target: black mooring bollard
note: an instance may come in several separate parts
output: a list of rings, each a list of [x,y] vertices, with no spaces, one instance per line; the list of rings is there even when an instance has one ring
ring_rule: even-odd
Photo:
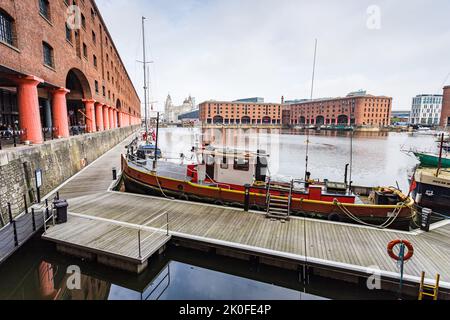
[[[113,180],[117,180],[117,170],[114,166],[112,169],[112,172]]]
[[[245,196],[244,207],[244,211],[248,212],[249,211],[250,199],[250,186],[251,185],[247,184],[245,186]]]

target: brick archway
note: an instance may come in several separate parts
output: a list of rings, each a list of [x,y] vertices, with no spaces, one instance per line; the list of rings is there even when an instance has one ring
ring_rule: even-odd
[[[223,124],[224,122],[224,118],[220,116],[215,116],[213,120],[213,123],[216,124]]]
[[[323,116],[317,116],[316,119],[316,124],[319,125],[324,125],[325,123],[325,117]]]
[[[247,116],[243,116],[245,117],[242,117],[241,122],[243,124],[250,124],[251,122],[251,118]]]
[[[306,118],[303,116],[302,115],[299,119],[299,124],[306,124]]]
[[[265,124],[271,124],[272,119],[270,117],[266,116],[262,118],[262,123]]]
[[[66,88],[72,91],[68,96],[68,100],[72,96],[76,94],[81,94],[81,99],[91,99],[93,98],[90,85],[88,80],[82,71],[76,68],[73,68],[68,71],[66,78]]]
[[[337,119],[337,124],[344,125],[348,125],[349,123],[349,117],[346,115],[339,115]]]
[[[73,134],[79,133],[80,129],[85,126],[87,121],[86,116],[87,111],[85,105],[84,101],[92,98],[91,89],[88,81],[86,77],[83,72],[75,68],[73,68],[68,71],[66,78],[66,88],[71,91],[66,96],[69,125],[71,128]]]

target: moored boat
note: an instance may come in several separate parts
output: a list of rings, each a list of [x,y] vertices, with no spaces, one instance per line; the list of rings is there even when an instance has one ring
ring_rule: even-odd
[[[217,205],[244,206],[248,191],[248,203],[251,209],[264,211],[269,215],[277,215],[282,218],[287,218],[291,215],[303,215],[335,221],[358,223],[372,226],[408,228],[414,213],[413,206],[415,201],[394,188],[373,188],[366,198],[352,193],[350,188],[346,183],[317,182],[301,180],[293,180],[289,182],[272,181],[267,175],[268,156],[264,151],[252,152],[208,148],[196,149],[197,162],[182,164],[160,161],[154,171],[149,161],[137,159],[136,155],[130,154],[122,156],[122,172],[126,190],[130,192],[164,196],[185,200],[213,203]]]
[[[421,207],[429,208],[435,212],[450,216],[450,169],[444,169],[438,170],[434,168],[417,168],[413,177],[415,186],[412,194],[417,204]]]
[[[435,168],[439,166],[440,159],[439,155],[431,153],[414,151],[413,153],[415,156],[420,162],[421,166]],[[441,164],[442,168],[450,168],[450,156],[446,155],[442,156]]]

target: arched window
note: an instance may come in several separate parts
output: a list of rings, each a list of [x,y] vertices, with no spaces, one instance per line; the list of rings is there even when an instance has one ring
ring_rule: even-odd
[[[14,32],[14,20],[5,12],[0,9],[0,41],[1,41],[13,46],[15,45]]]

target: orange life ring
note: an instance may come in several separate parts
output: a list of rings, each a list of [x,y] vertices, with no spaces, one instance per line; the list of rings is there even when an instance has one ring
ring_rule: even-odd
[[[389,243],[387,248],[389,256],[393,259],[397,261],[400,261],[400,257],[396,254],[395,254],[393,250],[397,245],[402,244],[403,244],[407,247],[408,251],[404,257],[403,261],[407,261],[409,260],[413,257],[414,253],[414,249],[412,245],[409,241],[405,240],[394,240]]]

